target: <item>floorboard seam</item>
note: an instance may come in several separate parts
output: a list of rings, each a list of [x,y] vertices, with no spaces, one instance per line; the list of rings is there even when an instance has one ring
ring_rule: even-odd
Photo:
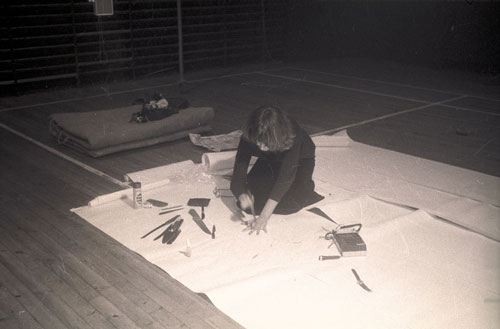
[[[101,171],[83,163],[77,160],[42,143],[2,123],[0,123],[0,127],[36,145],[53,154],[74,164],[94,174],[104,178],[109,181],[118,185],[126,188],[131,187],[126,183],[121,181]]]

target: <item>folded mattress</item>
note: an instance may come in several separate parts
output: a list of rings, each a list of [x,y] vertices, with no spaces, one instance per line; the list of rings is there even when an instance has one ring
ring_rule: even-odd
[[[137,148],[175,140],[186,137],[191,133],[199,133],[211,130],[210,123],[215,118],[215,113],[212,107],[191,107],[181,110],[177,113],[163,119],[155,121],[149,121],[144,123],[130,122],[132,115],[140,111],[142,104],[108,110],[90,112],[56,113],[49,116],[49,133],[56,138],[57,142],[94,157],[100,156],[125,150]]]

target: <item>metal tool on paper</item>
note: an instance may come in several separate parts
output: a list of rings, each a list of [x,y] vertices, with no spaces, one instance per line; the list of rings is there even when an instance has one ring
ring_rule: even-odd
[[[369,292],[372,292],[371,289],[366,286],[366,285],[361,279],[355,269],[352,269],[352,271],[356,279],[358,284],[364,289]]]
[[[161,215],[162,215],[177,211],[184,209],[181,204],[177,206],[174,206],[162,209],[162,211],[158,214]]]
[[[210,235],[212,235],[212,233],[206,225],[198,214],[195,209],[191,209],[190,208],[189,213],[192,217],[194,222],[199,226],[202,231]]]
[[[204,219],[205,217],[204,208],[208,206],[210,202],[210,199],[206,198],[192,198],[188,200],[188,204],[186,205],[193,207],[201,207],[201,219]]]
[[[331,255],[323,256],[325,255],[320,255],[319,258],[320,261],[328,260],[332,260],[339,259],[342,257],[338,255]]]
[[[168,220],[164,223],[155,228],[149,232],[147,233],[143,236],[140,238],[142,239],[148,236],[159,229],[172,223],[181,215],[177,215]]]
[[[234,196],[229,188],[217,188],[217,187],[213,190],[213,194],[218,198],[234,198]]]
[[[168,203],[166,202],[154,199],[149,199],[145,201],[149,203],[153,206],[156,207],[164,207],[168,206]]]

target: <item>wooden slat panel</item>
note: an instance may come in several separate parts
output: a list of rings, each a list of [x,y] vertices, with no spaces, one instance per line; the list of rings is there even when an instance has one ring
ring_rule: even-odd
[[[114,0],[114,15],[95,17],[93,10],[93,5],[86,0],[50,0],[41,4],[31,0],[5,2],[2,7],[5,17],[0,24],[3,42],[0,51],[0,84],[13,84],[33,81],[56,80],[73,76],[75,83],[124,76],[134,76],[136,72],[147,74],[177,65],[178,48],[177,31],[177,9],[175,0],[145,0],[141,1],[123,0]],[[261,60],[266,52],[271,52],[275,58],[283,55],[286,16],[286,0],[263,1],[253,0],[231,2],[219,0],[207,1],[183,1],[182,3],[184,42],[187,68],[213,65],[232,62]],[[262,29],[266,25],[266,36]]]

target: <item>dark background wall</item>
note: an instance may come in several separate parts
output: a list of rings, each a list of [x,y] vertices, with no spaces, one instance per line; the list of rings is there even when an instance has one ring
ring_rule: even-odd
[[[443,68],[450,67],[497,73],[500,65],[500,2],[496,1],[385,1],[341,1],[297,0],[292,2],[289,8],[288,43],[288,58],[293,59],[326,58],[355,56],[391,60],[414,64]]]
[[[177,14],[177,0],[113,0],[114,14],[107,16],[95,16],[94,4],[86,0],[1,0],[0,5],[0,88],[0,92],[7,90],[17,93],[31,89],[63,85],[76,85],[92,83],[97,81],[146,77],[159,74],[175,74],[178,69],[179,52]],[[287,0],[182,0],[182,23],[184,65],[186,69],[196,69],[240,63],[260,61],[270,58],[283,58],[285,29],[287,25]]]
[[[182,0],[185,66],[187,70],[242,63],[273,60],[329,59],[341,57],[359,57],[388,60],[432,67],[465,69],[496,75],[500,70],[500,1],[412,1],[290,0]],[[178,67],[178,49],[176,0],[114,0],[114,16],[94,16],[93,4],[86,0],[5,0],[0,2],[0,93],[18,93],[33,89],[64,85],[79,85],[105,80],[145,77],[157,74],[176,74]]]

